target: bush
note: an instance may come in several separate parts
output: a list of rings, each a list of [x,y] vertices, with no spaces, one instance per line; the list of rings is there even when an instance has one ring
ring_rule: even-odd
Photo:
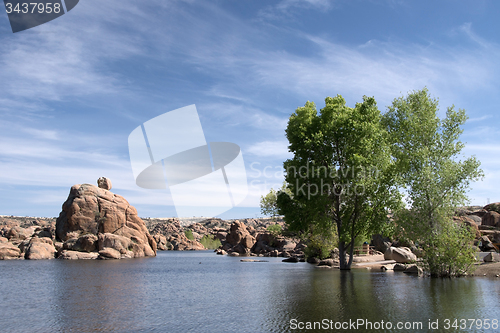
[[[475,236],[474,232],[467,225],[458,225],[451,222],[442,224],[440,232],[434,232],[428,236],[424,244],[422,244],[423,256],[421,264],[425,270],[429,272],[434,277],[455,277],[462,276],[474,269],[474,264],[476,260],[474,247],[472,247]]]
[[[207,249],[216,249],[220,247],[221,245],[221,244],[220,240],[216,238],[212,235],[205,235],[201,238],[200,243]]]
[[[282,229],[281,225],[277,224],[273,224],[275,225],[270,225],[267,227],[267,231],[270,232],[273,237],[277,237],[277,236],[281,235],[282,231]]]
[[[185,236],[190,240],[194,240],[194,236],[192,230],[188,229],[186,230],[185,231]]]
[[[332,227],[329,232],[323,233],[314,233],[309,236],[307,242],[307,246],[304,251],[306,258],[315,257],[321,259],[331,258],[331,252],[338,246],[338,242],[336,237],[336,233]]]

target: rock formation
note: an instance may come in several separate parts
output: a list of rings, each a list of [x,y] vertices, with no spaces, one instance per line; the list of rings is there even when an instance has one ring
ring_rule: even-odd
[[[152,256],[156,256],[156,242],[149,233],[143,220],[138,217],[136,209],[132,206],[121,196],[113,193],[106,189],[87,184],[79,184],[73,186],[67,199],[62,206],[62,211],[56,221],[56,239],[64,242],[63,249],[61,253],[64,258],[70,258],[74,256],[62,253],[63,251],[83,251],[87,252],[102,251],[106,248],[117,250],[122,258]],[[111,187],[111,182],[107,179],[100,178],[98,182],[100,186]],[[100,257],[117,257],[115,252],[107,250]]]

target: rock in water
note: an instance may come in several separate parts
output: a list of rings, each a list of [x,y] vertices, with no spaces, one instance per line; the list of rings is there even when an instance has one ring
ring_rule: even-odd
[[[90,239],[86,242],[88,237],[81,237],[90,234],[97,236],[98,242],[105,242],[107,247],[111,247],[125,255],[132,251],[135,257],[156,256],[156,243],[149,233],[143,220],[138,217],[136,209],[132,206],[121,196],[113,193],[108,190],[89,184],[78,184],[71,187],[69,196],[62,207],[62,211],[56,221],[56,239],[64,242],[71,241],[76,244],[65,247],[72,250],[78,249],[72,247],[77,244],[75,238],[81,243],[82,250],[87,251],[93,249]],[[106,241],[114,237],[111,235],[121,236],[119,239],[128,241]],[[93,244],[96,238],[92,236]],[[113,248],[114,245],[121,248]]]
[[[112,188],[112,184],[110,180],[111,179],[109,179],[105,177],[100,177],[97,181],[98,187],[106,190],[110,190]]]

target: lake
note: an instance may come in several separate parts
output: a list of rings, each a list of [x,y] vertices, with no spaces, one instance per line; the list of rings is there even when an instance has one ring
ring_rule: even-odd
[[[332,269],[320,269],[306,263],[282,263],[280,258],[258,258],[269,262],[240,262],[241,258],[215,255],[212,251],[180,252],[158,252],[158,257],[123,260],[94,260],[84,261],[43,260],[0,261],[0,332],[287,332],[352,331],[371,332],[450,332],[454,331],[495,332],[500,318],[500,277],[495,279],[482,277],[451,279],[434,279],[411,276],[396,272],[378,272],[361,269],[344,272]],[[431,323],[437,330],[428,329]]]

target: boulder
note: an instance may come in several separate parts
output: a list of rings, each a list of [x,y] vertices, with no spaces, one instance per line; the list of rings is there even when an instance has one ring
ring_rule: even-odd
[[[337,264],[338,266],[338,262],[336,262],[332,259],[323,259],[325,260],[321,260],[317,265],[318,266],[326,266],[333,267]]]
[[[494,203],[490,203],[483,207],[483,210],[490,211],[496,211],[500,209],[500,202],[496,202]]]
[[[21,256],[21,251],[18,247],[11,243],[0,243],[0,260],[19,259]]]
[[[117,250],[113,248],[106,247],[99,251],[99,257],[102,259],[121,259],[122,254]]]
[[[389,238],[385,237],[385,238],[380,235],[381,234],[377,234],[372,236],[372,242],[374,247],[376,251],[378,251],[382,253],[385,253],[387,249],[391,247],[391,243]]]
[[[486,255],[483,259],[484,262],[500,262],[500,258],[499,254],[494,252],[490,252],[490,253]]]
[[[132,206],[121,196],[115,194],[106,189],[89,184],[79,184],[73,186],[67,199],[62,207],[62,211],[56,221],[56,239],[65,242],[72,238],[77,238],[76,242],[64,248],[71,250],[77,249],[87,251],[95,247],[95,236],[99,241],[106,239],[112,239],[111,235],[119,236],[127,239],[128,245],[123,247],[123,242],[115,243],[116,247],[120,243],[122,247],[116,248],[112,246],[97,245],[101,247],[111,247],[118,251],[124,248],[133,252],[135,257],[156,256],[156,243],[149,233],[143,220],[138,217],[136,209]]]
[[[91,259],[97,259],[99,255],[97,252],[90,252],[92,253],[83,252],[68,250],[63,250],[59,256],[58,258],[61,259],[70,260]]]
[[[0,243],[7,243],[8,241],[8,239],[4,237],[0,237]]]
[[[409,274],[414,274],[420,276],[424,275],[423,274],[423,272],[422,268],[421,268],[416,265],[410,265],[404,272],[404,273]]]
[[[394,263],[393,270],[396,271],[404,271],[408,268],[407,267],[405,264],[397,263],[395,265]]]
[[[227,252],[237,252],[241,254],[250,253],[250,249],[253,247],[257,240],[249,232],[246,227],[243,223],[236,220],[231,224],[230,231],[226,236],[225,245],[228,244],[226,248]]]
[[[299,258],[295,257],[288,257],[290,258],[283,259],[282,262],[298,263],[300,261]]]
[[[98,187],[107,190],[111,190],[112,186],[111,180],[105,177],[100,177],[97,181]]]
[[[500,227],[500,214],[494,211],[488,211],[487,213],[483,215],[481,224],[484,225],[489,226]]]
[[[389,247],[384,254],[384,260],[394,260],[398,263],[409,263],[416,260],[417,259],[416,255],[412,253],[410,249],[405,247]]]
[[[50,238],[32,238],[29,245],[26,250],[25,259],[35,260],[46,259],[54,259],[57,252]]]
[[[494,251],[496,250],[493,244],[490,239],[486,236],[482,236],[480,239],[481,243],[480,247],[481,251],[487,252],[490,251]]]

